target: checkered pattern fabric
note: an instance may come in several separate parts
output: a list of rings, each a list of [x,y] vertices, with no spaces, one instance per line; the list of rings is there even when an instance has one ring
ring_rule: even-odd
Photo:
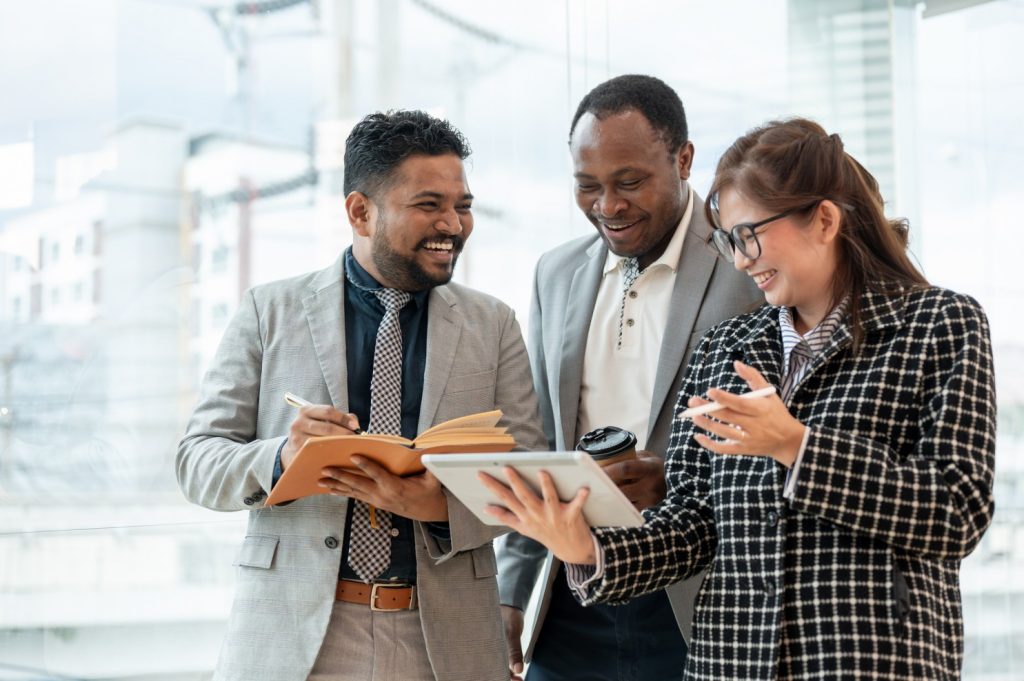
[[[643,528],[597,530],[605,559],[603,576],[589,585],[584,602],[620,602],[709,569],[698,597],[685,679],[958,679],[964,653],[958,564],[974,549],[991,521],[996,419],[993,370],[987,318],[974,299],[930,287],[893,298],[869,292],[862,298],[863,344],[855,354],[848,325],[839,328],[790,393],[789,411],[811,429],[794,495],[788,502],[782,498],[785,469],[768,457],[715,455],[696,445],[692,421],[677,421],[669,445],[666,472],[669,490],[665,503],[647,512]],[[739,393],[747,389],[732,367],[737,358],[758,369],[773,385],[780,386],[782,354],[778,308],[766,306],[756,312],[729,320],[709,331],[695,351],[677,405],[716,386]]]
[[[621,348],[622,342],[622,337],[626,299],[631,288],[639,277],[644,271],[640,269],[637,257],[627,257],[622,260],[621,265],[623,276],[623,292],[622,301],[620,307],[617,347]]]
[[[409,293],[394,289],[381,288],[372,290],[386,310],[377,332],[371,381],[371,406],[368,433],[401,434],[402,350],[402,338],[399,316],[400,310],[412,299]],[[362,580],[369,582],[386,569],[390,561],[391,537],[391,513],[375,509],[376,527],[371,522],[369,506],[360,501],[354,501],[348,560],[349,565]]]

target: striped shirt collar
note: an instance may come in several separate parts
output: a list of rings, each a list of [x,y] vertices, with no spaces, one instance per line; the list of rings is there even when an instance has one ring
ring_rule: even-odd
[[[843,324],[849,300],[848,295],[817,325],[802,337],[795,329],[791,308],[784,306],[780,307],[779,320],[783,350],[783,367],[787,374],[789,370],[791,358],[794,352],[799,359],[805,362],[809,361],[816,355],[821,352],[834,334]]]

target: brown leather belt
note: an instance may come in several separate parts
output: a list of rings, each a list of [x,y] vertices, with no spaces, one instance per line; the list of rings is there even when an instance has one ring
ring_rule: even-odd
[[[404,584],[377,583],[369,584],[357,581],[343,579],[338,581],[336,592],[336,600],[369,606],[371,610],[380,611],[414,610],[417,606],[415,586]]]

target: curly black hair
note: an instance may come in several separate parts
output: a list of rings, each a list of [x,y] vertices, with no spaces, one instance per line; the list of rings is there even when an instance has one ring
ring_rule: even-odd
[[[641,112],[664,142],[672,156],[688,141],[688,128],[684,107],[677,93],[663,81],[652,76],[631,74],[618,76],[602,83],[591,90],[581,101],[572,120],[569,135],[570,144],[577,123],[584,114],[591,113],[599,119],[631,110]]]
[[[461,133],[446,120],[438,119],[420,110],[392,110],[385,112],[377,112],[366,116],[354,126],[347,138],[344,159],[344,175],[343,190],[346,196],[355,190],[371,196],[386,186],[398,166],[408,157],[414,155],[437,156],[452,153],[464,160],[471,154],[469,143]]]

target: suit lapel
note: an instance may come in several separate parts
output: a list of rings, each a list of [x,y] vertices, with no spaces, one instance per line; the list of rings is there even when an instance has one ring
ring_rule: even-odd
[[[780,328],[778,320],[778,308],[765,306],[746,336],[732,352],[732,358],[741,361],[759,371],[772,386],[781,387],[782,377],[782,357],[783,353]]]
[[[422,432],[433,424],[442,395],[453,366],[463,323],[462,315],[457,310],[455,297],[446,286],[433,288],[428,299],[428,325],[424,385],[421,403],[418,432]]]
[[[593,313],[607,251],[602,242],[598,239],[587,251],[588,258],[574,272],[570,287],[564,324],[560,364],[558,368],[559,382],[559,402],[563,443],[568,449],[574,446],[586,342]]]
[[[318,273],[311,282],[311,292],[302,301],[311,335],[314,348],[333,406],[342,411],[348,411],[347,388],[347,371],[344,314],[344,289],[345,281],[341,257],[332,266]]]
[[[695,202],[681,252],[670,303],[669,315],[662,342],[652,396],[648,427],[648,439],[653,432],[679,371],[685,371],[683,359],[716,264],[716,257],[708,248],[706,242],[710,229],[704,216],[703,203],[693,192],[692,197]]]

